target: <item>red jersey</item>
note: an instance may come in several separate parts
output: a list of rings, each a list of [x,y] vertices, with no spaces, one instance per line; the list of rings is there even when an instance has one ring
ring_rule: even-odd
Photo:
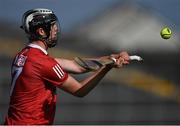
[[[56,99],[56,86],[59,86],[67,79],[68,75],[54,59],[48,56],[47,52],[44,49],[39,46],[34,44],[31,44],[25,48],[19,53],[17,55],[13,62],[12,67],[12,79],[10,95],[10,103],[7,117],[6,118],[6,123],[11,125],[12,124],[52,124],[55,115]]]

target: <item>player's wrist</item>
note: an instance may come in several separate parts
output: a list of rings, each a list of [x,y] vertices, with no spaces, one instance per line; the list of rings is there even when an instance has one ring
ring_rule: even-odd
[[[118,60],[114,57],[110,56],[109,60],[110,58],[113,62],[114,63],[118,62],[116,61]]]

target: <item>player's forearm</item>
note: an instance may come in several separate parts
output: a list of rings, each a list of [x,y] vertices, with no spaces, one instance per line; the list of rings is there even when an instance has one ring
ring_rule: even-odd
[[[87,78],[81,82],[82,86],[81,88],[74,93],[72,94],[79,97],[82,97],[86,95],[98,84],[107,73],[108,71],[112,69],[112,66],[107,66],[105,67],[104,67],[100,69],[91,76]]]

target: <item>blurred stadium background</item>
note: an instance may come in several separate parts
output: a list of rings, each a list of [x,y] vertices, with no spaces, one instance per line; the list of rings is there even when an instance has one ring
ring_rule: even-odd
[[[5,1],[1,0],[0,9],[0,97],[0,122],[2,122],[6,114],[9,100],[10,76],[10,68],[13,56],[22,48],[27,44],[27,40],[23,32],[19,28],[22,14],[28,9],[39,7],[43,7],[53,9],[60,19],[62,30],[62,35],[58,46],[54,49],[49,50],[51,56],[68,58],[72,59],[77,56],[82,57],[94,57],[118,52],[123,50],[127,51],[131,54],[141,55],[144,59],[143,63],[135,62],[119,70],[113,70],[107,74],[105,78],[101,82],[89,95],[81,99],[70,95],[58,89],[58,101],[55,122],[55,124],[180,124],[180,81],[179,77],[180,61],[180,52],[179,23],[180,17],[178,13],[180,8],[180,0],[121,0],[80,0],[76,1],[68,0],[61,0],[57,1],[53,0],[39,0],[25,1],[21,0],[11,1],[9,0]],[[168,40],[163,40],[160,36],[159,31],[165,26],[169,26],[173,32],[172,38]],[[88,74],[75,76],[80,80]]]

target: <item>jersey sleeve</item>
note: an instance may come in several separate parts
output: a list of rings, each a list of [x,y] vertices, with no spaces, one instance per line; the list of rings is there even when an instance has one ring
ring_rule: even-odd
[[[42,70],[43,71],[42,74],[43,80],[44,80],[49,83],[55,86],[60,86],[68,77],[68,75],[62,68],[55,60],[51,59],[51,60],[46,61],[48,62],[42,63],[44,64]]]

